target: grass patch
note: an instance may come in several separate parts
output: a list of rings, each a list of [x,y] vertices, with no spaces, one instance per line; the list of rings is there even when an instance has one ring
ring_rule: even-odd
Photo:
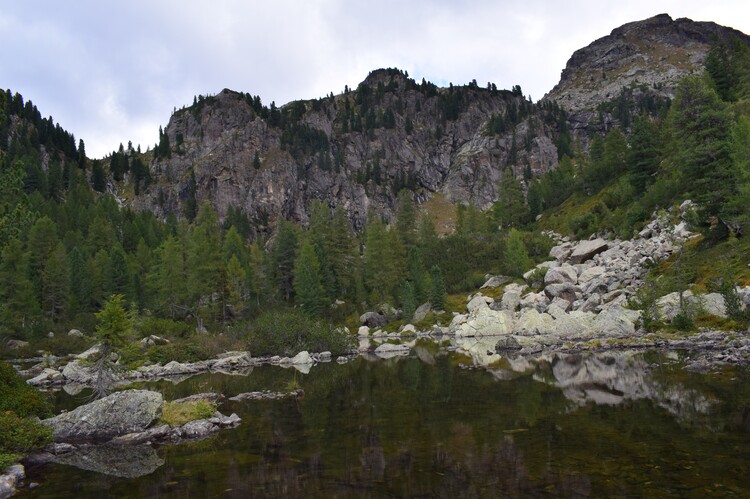
[[[206,401],[190,401],[188,402],[165,402],[162,411],[161,422],[169,425],[173,427],[181,426],[191,421],[210,418],[216,413],[216,404]]]
[[[456,229],[456,206],[448,201],[442,194],[435,193],[427,202],[423,203],[421,207],[434,224],[437,233],[442,236],[454,233]]]

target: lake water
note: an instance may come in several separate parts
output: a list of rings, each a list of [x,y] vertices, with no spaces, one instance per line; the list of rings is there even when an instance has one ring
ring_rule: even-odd
[[[287,391],[299,384],[305,396],[272,401],[225,402],[219,409],[226,415],[235,412],[243,419],[240,426],[199,442],[149,447],[106,449],[83,459],[79,466],[98,470],[97,460],[105,459],[110,475],[56,463],[29,470],[29,480],[41,484],[20,497],[582,497],[750,497],[750,374],[740,368],[703,374],[685,372],[679,355],[652,352],[562,355],[509,359],[486,355],[483,346],[465,353],[443,351],[433,343],[418,343],[409,356],[383,360],[359,358],[341,366],[335,363],[317,365],[307,374],[268,365],[242,375],[206,374],[175,383],[164,381],[144,385],[163,392],[168,400],[213,389],[229,396],[256,390]],[[78,405],[84,395],[59,394],[58,407]]]

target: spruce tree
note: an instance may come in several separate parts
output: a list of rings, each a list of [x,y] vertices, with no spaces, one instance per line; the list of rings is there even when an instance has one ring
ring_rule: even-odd
[[[320,316],[324,310],[325,305],[324,290],[322,282],[319,263],[313,245],[309,240],[305,240],[300,249],[297,257],[294,263],[294,280],[295,302],[300,305],[305,312],[313,316]]]
[[[509,275],[515,277],[521,277],[531,264],[527,251],[520,234],[516,229],[511,229],[506,240],[506,244],[504,258],[504,262],[505,272]]]
[[[446,293],[442,272],[441,269],[437,265],[433,265],[430,271],[430,282],[431,286],[430,293],[430,299],[431,305],[434,310],[441,310],[445,307]]]

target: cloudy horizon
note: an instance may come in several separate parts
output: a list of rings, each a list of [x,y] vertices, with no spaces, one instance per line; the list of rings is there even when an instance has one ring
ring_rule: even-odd
[[[494,82],[501,89],[518,85],[536,101],[553,88],[571,54],[627,22],[638,21],[661,13],[703,21],[713,21],[750,34],[750,7],[744,2],[663,1],[657,4],[641,0],[626,3],[574,0],[564,3],[535,0],[417,0],[410,2],[384,0],[374,5],[358,0],[197,1],[132,1],[117,4],[90,0],[68,3],[32,0],[0,3],[0,40],[4,48],[0,60],[0,85],[31,99],[41,112],[84,141],[89,157],[102,157],[129,140],[145,149],[158,141],[158,127],[166,125],[173,109],[192,104],[194,95],[216,94],[224,88],[260,95],[265,104],[275,101],[279,106],[298,99],[309,99],[343,91],[345,85],[354,88],[375,68],[398,67],[417,80],[426,79],[439,85]]]

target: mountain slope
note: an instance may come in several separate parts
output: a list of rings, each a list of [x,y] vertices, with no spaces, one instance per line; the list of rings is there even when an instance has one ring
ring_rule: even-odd
[[[697,22],[684,18],[674,20],[666,13],[645,20],[629,23],[613,30],[610,35],[599,39],[576,51],[571,57],[561,75],[561,81],[543,98],[556,101],[573,114],[596,110],[598,106],[619,96],[624,89],[635,88],[640,92],[655,96],[673,98],[677,83],[684,77],[702,73],[708,51],[717,40],[726,41],[732,36],[750,44],[750,37],[736,30],[708,22]]]

